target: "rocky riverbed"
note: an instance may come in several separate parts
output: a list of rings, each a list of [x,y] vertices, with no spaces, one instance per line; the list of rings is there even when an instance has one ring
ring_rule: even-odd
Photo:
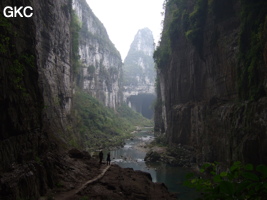
[[[176,199],[174,195],[168,192],[167,188],[164,184],[154,183],[152,181],[151,175],[148,173],[140,171],[135,171],[129,167],[124,169],[113,163],[110,168],[106,172],[102,178],[89,185],[82,190],[77,194],[65,198],[70,200],[87,199],[113,199],[120,200],[125,199],[162,199]],[[97,158],[92,158],[88,160],[88,157],[79,156],[77,157],[70,156],[74,158],[68,158],[70,161],[71,159],[74,166],[67,176],[62,176],[61,181],[62,189],[53,191],[55,195],[56,194],[67,191],[76,189],[81,184],[72,184],[76,180],[71,180],[73,176],[70,174],[76,174],[75,177],[77,177],[76,181],[80,183],[85,181],[100,173],[101,169],[106,167],[106,163],[99,164]],[[80,177],[78,171],[82,172]]]
[[[97,177],[106,167],[105,163],[99,164],[97,159],[93,157],[93,158],[86,152],[82,152],[76,149],[74,149],[66,153],[60,153],[56,155],[50,154],[45,158],[41,158],[23,165],[14,166],[9,172],[1,174],[0,179],[1,186],[0,189],[0,197],[4,200],[10,200],[17,199],[23,196],[23,192],[17,189],[22,187],[22,183],[32,185],[32,191],[27,193],[32,194],[36,197],[28,196],[28,199],[36,200],[38,193],[42,195],[39,200],[60,200],[69,199],[67,200],[93,199],[97,200],[104,199],[114,199],[118,200],[127,199],[159,199],[176,199],[174,195],[170,193],[165,185],[160,183],[153,183],[149,173],[134,170],[130,168],[126,168],[124,169],[115,164],[111,165],[100,179],[93,182],[81,190],[79,190],[83,184]],[[44,171],[41,177],[39,173],[43,170]],[[79,191],[76,195],[77,188]]]
[[[194,168],[196,160],[195,157],[196,152],[193,148],[186,146],[178,145],[174,147],[168,147],[154,145],[146,148],[148,152],[147,153],[145,159],[146,162],[161,162],[169,164],[173,166],[176,166],[188,168]]]
[[[150,174],[140,171],[135,171],[131,168],[122,168],[117,165],[112,165],[106,173],[104,177],[95,183],[90,185],[82,191],[77,195],[70,199],[77,200],[81,198],[81,197],[88,196],[92,199],[112,199],[121,200],[128,199],[132,200],[141,199],[152,199],[150,200],[159,199],[176,199],[175,196],[169,193],[166,186],[161,183],[153,183]]]

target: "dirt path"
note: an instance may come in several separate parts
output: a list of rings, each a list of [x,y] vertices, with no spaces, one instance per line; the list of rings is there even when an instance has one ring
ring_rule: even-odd
[[[67,192],[65,192],[57,194],[56,195],[54,198],[56,200],[67,200],[74,196],[76,194],[77,194],[85,188],[90,184],[93,183],[98,180],[102,178],[110,167],[110,165],[109,165],[105,167],[99,175],[94,178],[90,180],[89,180],[77,188],[69,191]]]

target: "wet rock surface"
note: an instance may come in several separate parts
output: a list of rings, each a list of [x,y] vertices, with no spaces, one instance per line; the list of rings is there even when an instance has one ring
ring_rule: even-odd
[[[151,148],[147,153],[144,160],[147,162],[161,162],[169,164],[173,166],[177,166],[182,167],[189,168],[195,165],[196,161],[196,157],[195,156],[196,154],[195,149],[189,146],[182,146],[180,143],[179,145],[171,147],[158,147],[156,146]]]
[[[116,165],[112,164],[103,177],[96,181],[90,184],[82,190],[77,194],[71,192],[71,190],[75,191],[81,187],[81,185],[89,180],[93,179],[99,175],[107,166],[105,163],[99,164],[97,159],[93,158],[89,160],[87,159],[76,159],[68,158],[66,161],[70,167],[67,169],[67,173],[65,170],[60,170],[60,182],[57,188],[49,194],[57,198],[54,199],[63,199],[76,200],[87,197],[91,199],[176,199],[173,195],[169,193],[165,185],[158,183],[153,183],[150,174],[145,172],[137,171],[132,170],[134,169],[128,168],[124,169]]]
[[[101,174],[107,165],[103,163],[100,165],[97,159],[89,157],[87,153],[72,148],[68,153],[47,153],[44,157],[35,159],[24,164],[13,164],[8,171],[1,173],[0,180],[0,194],[1,200],[28,199],[33,200],[40,199],[44,200],[51,199],[71,199],[76,200],[86,197],[93,199],[176,199],[173,195],[169,193],[165,185],[158,183],[153,183],[149,173],[134,170],[129,168],[125,169],[113,164],[107,171],[104,176],[88,185],[83,190],[79,190],[85,183]],[[77,194],[74,192],[78,190],[81,191]]]
[[[153,183],[150,174],[145,172],[139,171],[135,171],[131,168],[127,168],[123,169],[116,165],[112,165],[106,173],[104,177],[97,182],[88,186],[87,188],[71,199],[76,200],[80,199],[82,197],[88,196],[92,199],[100,200],[101,199],[134,199],[176,199],[175,196],[169,193],[166,186],[161,183]]]

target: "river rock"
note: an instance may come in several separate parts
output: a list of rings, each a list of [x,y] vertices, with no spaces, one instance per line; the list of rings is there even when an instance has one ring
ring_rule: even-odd
[[[187,168],[192,166],[196,161],[195,155],[196,153],[195,149],[184,145],[179,145],[175,147],[152,147],[152,148],[146,155],[144,160],[150,162],[155,162],[160,161],[168,164],[174,166],[186,167]]]
[[[154,162],[159,161],[161,157],[159,153],[156,151],[154,151],[150,150],[146,155],[144,159],[145,161]]]

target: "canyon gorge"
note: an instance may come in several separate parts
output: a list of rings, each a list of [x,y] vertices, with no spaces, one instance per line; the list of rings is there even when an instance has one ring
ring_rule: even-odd
[[[237,161],[254,164],[267,164],[267,94],[266,68],[267,64],[267,2],[263,0],[252,1],[248,0],[165,0],[163,29],[159,43],[155,45],[152,32],[149,28],[138,29],[123,63],[120,53],[109,38],[107,31],[102,23],[93,12],[85,0],[22,0],[1,0],[0,5],[1,12],[6,6],[32,6],[34,13],[33,17],[6,18],[0,14],[0,105],[1,109],[0,122],[0,198],[4,200],[25,199],[33,200],[54,198],[57,191],[65,187],[69,190],[76,189],[74,182],[87,181],[102,173],[102,168],[98,166],[96,156],[90,153],[103,148],[123,146],[125,139],[131,137],[129,134],[141,126],[154,126],[154,135],[168,147],[183,147],[193,152],[190,156],[191,162],[198,166],[204,163],[222,162],[226,167]],[[174,199],[164,184],[152,183],[150,174],[112,166],[107,173],[112,178],[105,177],[96,183],[97,190],[90,189],[83,191],[85,195],[100,195],[99,188],[107,192],[101,197],[106,198],[112,193],[117,199],[152,199],[160,195],[164,199]],[[76,194],[75,199],[82,198],[81,194]]]

